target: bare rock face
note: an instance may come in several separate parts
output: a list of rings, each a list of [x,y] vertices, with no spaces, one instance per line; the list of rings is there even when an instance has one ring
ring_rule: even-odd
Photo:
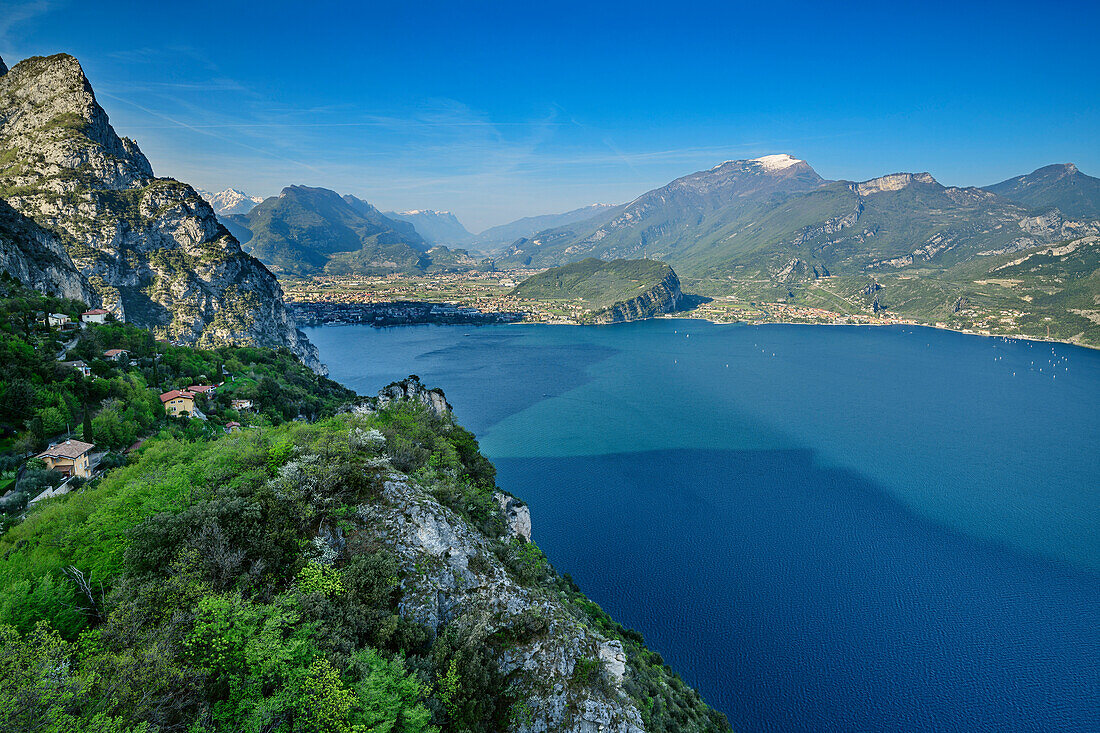
[[[626,672],[626,655],[620,640],[610,640],[600,645],[599,657],[606,673],[612,683],[618,685],[622,683]]]
[[[496,492],[494,496],[499,504],[503,515],[507,523],[509,532],[512,536],[525,541],[530,541],[532,534],[531,516],[529,507],[518,499],[502,492]]]
[[[610,308],[595,314],[592,319],[595,324],[606,324],[641,320],[661,314],[675,311],[682,299],[681,286],[677,274],[669,267],[667,275],[652,287],[632,299],[616,304]]]
[[[237,241],[218,222],[210,206],[190,186],[171,179],[154,177],[151,166],[134,141],[117,136],[76,59],[66,54],[23,60],[0,78],[0,198],[54,236],[105,307],[120,318],[151,329],[161,337],[206,347],[234,344],[250,344],[288,348],[314,369],[321,369],[315,349],[289,319],[277,280],[260,262],[245,254]]]
[[[41,291],[72,299],[79,300],[94,306],[99,305],[100,297],[87,280],[77,269],[64,246],[58,238],[15,210],[4,201],[0,199],[0,272],[5,272],[25,285]]]
[[[377,403],[379,408],[393,401],[409,400],[423,403],[439,417],[450,413],[451,407],[447,401],[444,393],[441,389],[435,388],[430,389],[424,386],[417,375],[411,375],[405,379],[391,384],[379,391]]]
[[[405,568],[399,613],[439,631],[446,627],[461,629],[465,636],[484,638],[494,636],[513,640],[502,650],[498,662],[501,673],[509,678],[510,693],[522,700],[530,714],[509,728],[517,733],[644,733],[641,713],[619,686],[626,672],[626,656],[620,642],[603,638],[571,614],[554,594],[518,584],[494,553],[492,542],[404,474],[392,473],[384,483],[379,501],[359,506],[355,541],[368,546],[383,545],[391,549]]]
[[[929,184],[936,183],[930,174],[924,172],[916,174],[906,173],[896,173],[869,180],[855,185],[855,189],[860,196],[866,196],[882,192],[897,191],[915,182]]]

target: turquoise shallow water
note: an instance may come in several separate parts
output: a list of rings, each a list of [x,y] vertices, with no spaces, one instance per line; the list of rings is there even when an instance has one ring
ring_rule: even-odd
[[[475,431],[500,472],[499,483],[532,504],[536,540],[556,564],[621,621],[633,626],[742,730],[999,730],[1100,729],[1100,460],[1100,353],[1069,346],[987,339],[928,329],[717,325],[694,321],[662,320],[598,328],[530,326],[312,329],[309,333],[336,379],[365,394],[412,372],[445,389],[460,421]]]

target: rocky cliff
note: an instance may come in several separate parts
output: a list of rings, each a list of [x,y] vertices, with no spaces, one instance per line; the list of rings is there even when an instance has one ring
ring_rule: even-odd
[[[100,298],[87,280],[77,269],[64,246],[57,237],[17,211],[0,198],[0,271],[9,274],[25,285],[37,290],[95,305],[99,304]]]
[[[592,314],[592,322],[599,324],[605,324],[641,320],[661,314],[675,311],[682,298],[680,282],[675,272],[669,267],[666,275],[661,280],[639,295],[626,301],[618,303],[606,309]]]
[[[678,276],[667,263],[647,259],[635,260],[618,259],[610,261],[589,258],[578,262],[549,269],[528,278],[510,293],[518,298],[557,303],[574,311],[581,322],[603,324],[639,320],[674,311],[680,302],[682,295]]]
[[[508,638],[496,661],[502,677],[511,681],[510,695],[525,708],[510,730],[525,733],[541,731],[640,733],[645,730],[642,715],[635,702],[622,690],[626,669],[626,657],[621,641],[606,638],[583,623],[566,605],[541,589],[521,585],[496,554],[499,544],[484,536],[408,477],[394,472],[384,483],[379,502],[358,507],[351,549],[381,545],[393,551],[406,571],[402,584],[401,615],[439,633],[449,630],[476,643]]]
[[[425,386],[414,374],[350,405],[341,416],[349,450],[373,454],[363,465],[377,476],[379,490],[344,514],[344,522],[322,522],[312,543],[324,562],[340,566],[354,561],[355,555],[382,549],[396,558],[401,566],[399,616],[426,629],[437,639],[454,639],[461,649],[492,649],[493,697],[509,701],[508,724],[500,729],[515,733],[643,733],[647,731],[729,731],[725,716],[708,709],[695,692],[682,685],[639,636],[615,623],[569,581],[556,573],[532,541],[532,515],[525,502],[493,486],[490,501],[480,508],[471,495],[458,502],[429,470],[398,470],[401,441],[371,428],[380,420],[392,424],[395,409],[408,421],[407,405],[423,411],[421,420],[446,434],[459,431],[443,390]],[[319,482],[316,468],[324,463],[303,449],[280,472],[274,485],[312,495],[331,490],[331,475]]]
[[[157,178],[135,141],[116,135],[78,61],[70,55],[27,58],[0,76],[0,198],[50,235],[37,245],[55,253],[63,264],[37,270],[40,280],[65,268],[58,244],[95,293],[83,299],[98,302],[123,319],[149,328],[162,337],[206,347],[236,343],[287,347],[313,368],[321,369],[315,349],[289,319],[276,278],[258,261],[244,253],[235,238],[219,223],[211,207],[189,185],[167,178]],[[71,277],[57,281],[53,290],[79,288]],[[4,256],[18,270],[18,257]]]

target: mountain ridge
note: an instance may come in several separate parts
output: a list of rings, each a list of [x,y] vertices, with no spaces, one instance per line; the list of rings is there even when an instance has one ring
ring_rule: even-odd
[[[431,245],[445,245],[449,246],[470,244],[476,236],[469,232],[466,228],[452,212],[423,209],[416,209],[402,212],[388,211],[384,213],[389,218],[407,222],[412,225],[420,236]]]
[[[253,196],[233,187],[218,192],[214,192],[198,189],[199,194],[210,203],[215,212],[219,217],[237,214],[246,214],[257,205],[263,201],[263,197]]]
[[[318,187],[294,185],[285,188],[276,196],[267,198],[244,216],[252,235],[245,245],[249,252],[277,271],[293,275],[304,275],[322,271],[338,272],[357,271],[407,270],[416,268],[428,246],[407,222],[397,222],[386,217],[369,203],[349,195],[341,196],[334,191]]]
[[[1029,174],[1018,176],[984,187],[984,189],[1033,208],[1056,209],[1065,216],[1093,220],[1100,219],[1100,179],[1083,174],[1073,162],[1043,166]]]
[[[0,76],[0,199],[55,237],[94,290],[95,299],[121,319],[154,329],[161,337],[205,346],[238,343],[287,347],[315,369],[321,369],[316,350],[288,317],[278,282],[260,262],[248,256],[218,220],[209,204],[190,186],[170,178],[157,178],[135,140],[117,136],[78,61],[68,54],[25,59]]]

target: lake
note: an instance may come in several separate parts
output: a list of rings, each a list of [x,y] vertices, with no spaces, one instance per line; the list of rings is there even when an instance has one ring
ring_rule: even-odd
[[[740,731],[986,730],[997,731],[1100,730],[1100,352],[1066,345],[986,338],[924,328],[718,325],[700,321],[663,319],[615,326],[325,327],[306,330],[335,379],[365,395],[412,372],[445,391],[459,421],[474,432],[499,471],[498,484],[531,504],[534,539],[554,563],[618,621],[643,633],[648,643]]]

